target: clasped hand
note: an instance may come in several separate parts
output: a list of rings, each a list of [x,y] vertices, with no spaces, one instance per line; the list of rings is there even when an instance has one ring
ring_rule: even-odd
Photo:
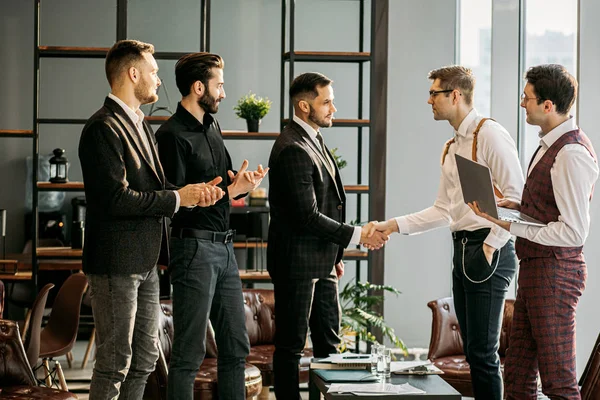
[[[180,206],[185,207],[195,206],[206,207],[213,205],[223,197],[225,193],[222,189],[216,186],[223,181],[221,177],[217,177],[209,182],[205,183],[190,184],[178,190],[180,198]]]
[[[395,220],[391,219],[390,220],[381,222],[375,221],[369,222],[367,225],[363,226],[363,237],[365,234],[367,238],[375,238],[375,240],[379,239],[379,241],[383,240],[383,244],[382,244],[377,247],[368,240],[365,242],[363,242],[363,245],[370,250],[380,249],[389,239],[390,234],[394,232],[398,232],[398,228]],[[361,238],[362,241],[362,235]]]
[[[362,227],[361,237],[360,242],[364,247],[370,250],[377,250],[382,248],[386,244],[389,239],[389,235],[384,232],[380,231],[376,229],[378,222],[376,221],[371,221]]]
[[[236,175],[230,170],[228,171],[228,175],[232,183],[228,187],[229,197],[234,198],[242,194],[250,192],[258,187],[268,172],[269,168],[264,169],[260,163],[256,171],[247,171],[248,166],[249,164],[247,160],[244,160],[241,167]]]

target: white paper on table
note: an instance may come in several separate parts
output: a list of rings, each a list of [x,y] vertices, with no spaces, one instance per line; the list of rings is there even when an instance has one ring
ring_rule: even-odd
[[[363,395],[378,394],[386,395],[409,394],[424,394],[427,392],[416,388],[407,383],[398,385],[387,383],[375,383],[371,384],[331,384],[328,390],[328,393],[351,393],[359,396]]]
[[[395,361],[391,362],[391,372],[402,371],[408,370],[419,366],[423,366],[432,365],[431,361],[427,360],[423,361],[421,360],[417,360],[419,361]]]

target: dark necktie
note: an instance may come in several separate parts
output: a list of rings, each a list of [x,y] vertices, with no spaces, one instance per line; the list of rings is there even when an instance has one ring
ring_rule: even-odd
[[[335,177],[335,170],[333,165],[331,159],[327,153],[328,152],[325,146],[322,135],[317,130],[317,141],[319,142],[321,150],[321,154],[322,154],[325,160],[325,163],[326,167],[333,177],[334,175]]]

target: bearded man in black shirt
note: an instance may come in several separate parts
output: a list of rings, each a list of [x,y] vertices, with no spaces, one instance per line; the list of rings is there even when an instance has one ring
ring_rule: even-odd
[[[259,165],[257,171],[247,171],[248,163],[245,159],[238,173],[232,172],[232,161],[223,141],[220,126],[212,114],[217,113],[219,104],[225,97],[223,73],[224,62],[220,56],[208,53],[193,53],[182,57],[175,66],[176,82],[182,97],[176,112],[157,132],[160,158],[168,181],[175,185],[212,180],[215,176],[224,179],[219,185],[226,195],[210,207],[181,208],[173,218],[170,247],[172,256],[169,268],[173,287],[174,342],[169,370],[168,399],[193,399],[194,380],[206,353],[206,331],[209,316],[215,330],[218,349],[218,389],[220,399],[245,399],[245,359],[249,352],[249,340],[246,332],[242,288],[232,242],[234,232],[229,230],[230,199],[241,197],[258,186],[268,171]]]

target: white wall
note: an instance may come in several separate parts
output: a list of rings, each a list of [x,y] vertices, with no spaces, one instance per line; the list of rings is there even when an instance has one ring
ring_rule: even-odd
[[[386,215],[390,217],[418,211],[433,204],[437,191],[440,173],[440,156],[443,145],[453,135],[453,130],[447,122],[437,122],[433,120],[431,108],[427,103],[430,83],[426,76],[430,70],[455,62],[455,35],[456,1],[422,0],[417,2],[411,1],[390,1],[388,96],[388,134]],[[387,298],[385,306],[386,318],[409,347],[428,347],[431,325],[431,314],[426,305],[428,301],[451,295],[451,238],[448,228],[413,236],[394,235],[386,247],[385,267],[385,282],[399,288],[404,293],[396,298]]]
[[[32,105],[33,51],[19,51],[20,47],[25,49],[33,47],[33,2],[17,2],[2,0],[0,4],[0,125],[1,129],[32,129]],[[0,138],[0,180],[3,184],[0,188],[0,208],[7,209],[8,220],[7,227],[7,252],[21,251],[24,241],[25,185],[26,179],[25,160],[24,155],[31,154],[32,148],[31,139],[18,138]]]

